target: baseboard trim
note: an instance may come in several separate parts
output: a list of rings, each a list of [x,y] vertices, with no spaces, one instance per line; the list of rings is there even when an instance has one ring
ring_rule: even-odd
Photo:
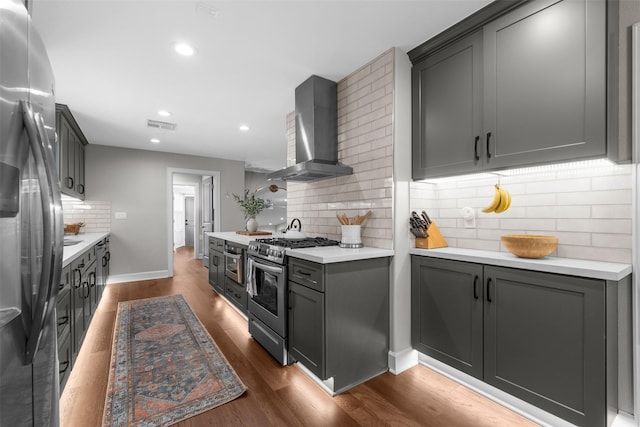
[[[424,354],[419,353],[419,363],[439,373],[497,403],[523,416],[544,427],[575,427],[575,425],[526,402],[488,384],[476,378],[462,372]]]
[[[618,413],[614,419],[613,424],[612,422],[612,427],[636,427],[639,425],[636,422],[635,418],[631,415],[626,413]]]
[[[142,281],[169,277],[168,270],[161,270],[159,271],[153,271],[137,273],[126,274],[116,275],[110,275],[107,281],[107,284]]]
[[[388,364],[389,370],[392,374],[397,375],[406,370],[411,368],[419,363],[418,355],[418,351],[411,348],[408,348],[398,352],[388,351]]]

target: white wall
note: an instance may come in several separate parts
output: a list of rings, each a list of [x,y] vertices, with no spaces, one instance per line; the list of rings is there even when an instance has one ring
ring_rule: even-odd
[[[91,144],[86,147],[86,178],[87,198],[93,200],[110,200],[112,214],[110,247],[112,255],[111,273],[115,282],[120,275],[123,280],[134,280],[157,277],[164,277],[168,274],[167,231],[167,182],[167,169],[172,168],[220,171],[220,192],[241,193],[244,187],[244,163],[237,161],[95,145]],[[223,197],[220,203],[221,231],[240,230],[244,223],[235,202]],[[126,212],[127,220],[113,218],[116,212]]]

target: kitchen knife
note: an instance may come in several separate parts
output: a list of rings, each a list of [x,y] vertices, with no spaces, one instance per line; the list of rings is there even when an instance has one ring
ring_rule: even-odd
[[[424,210],[423,212],[422,210],[422,216],[425,221],[426,221],[427,227],[429,226],[432,222],[429,217]]]

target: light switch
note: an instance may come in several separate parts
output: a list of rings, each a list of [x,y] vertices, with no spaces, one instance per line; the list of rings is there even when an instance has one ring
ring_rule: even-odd
[[[127,212],[115,212],[115,219],[127,219]]]

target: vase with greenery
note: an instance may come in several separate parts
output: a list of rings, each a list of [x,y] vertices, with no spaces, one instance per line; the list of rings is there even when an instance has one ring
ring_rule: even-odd
[[[265,200],[255,196],[255,192],[251,193],[250,190],[246,189],[243,197],[233,193],[233,198],[237,201],[247,221],[247,230],[252,232],[257,231],[257,227],[258,225],[255,217],[265,208]]]

